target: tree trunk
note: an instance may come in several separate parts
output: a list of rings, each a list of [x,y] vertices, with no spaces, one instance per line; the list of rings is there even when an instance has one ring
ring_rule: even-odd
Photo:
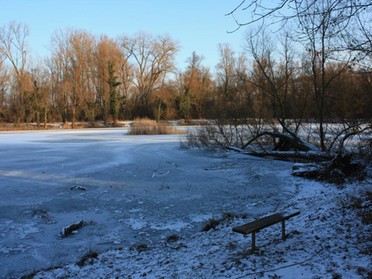
[[[76,113],[76,109],[73,105],[72,110],[72,121],[71,128],[74,129],[75,127],[75,123]]]
[[[46,130],[47,126],[47,108],[44,108],[44,127]]]
[[[247,152],[246,154],[254,156],[269,158],[288,161],[303,162],[322,162],[331,160],[333,157],[330,155],[326,153],[322,152],[306,152],[300,151],[302,152],[294,151],[271,151],[273,152],[267,151],[269,152]]]

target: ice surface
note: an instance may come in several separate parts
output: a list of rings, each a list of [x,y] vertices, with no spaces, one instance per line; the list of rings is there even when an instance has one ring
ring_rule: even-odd
[[[128,136],[126,129],[95,129],[39,132],[17,132],[0,134],[0,232],[0,278],[15,278],[33,271],[54,266],[67,265],[63,268],[39,274],[35,278],[112,278],[116,276],[137,278],[147,274],[151,277],[180,278],[238,278],[246,274],[262,270],[276,269],[269,274],[279,274],[287,278],[311,278],[313,274],[327,275],[329,266],[335,261],[334,270],[355,275],[355,268],[351,268],[347,273],[342,266],[347,264],[367,267],[366,258],[358,254],[351,239],[342,242],[339,235],[334,232],[334,223],[339,221],[335,211],[338,206],[327,198],[339,194],[337,189],[290,176],[292,164],[232,153],[210,153],[205,151],[180,149],[180,135],[152,136]],[[247,220],[238,218],[228,223],[223,223],[219,229],[204,233],[200,232],[204,223],[211,218],[220,218],[224,213],[228,212],[251,219],[285,209],[301,210],[303,213],[288,224],[288,229],[299,233],[282,242],[274,237],[280,235],[279,228],[268,228],[259,233],[257,243],[262,249],[262,255],[244,256],[249,243],[240,235],[231,233],[232,227]],[[313,257],[327,242],[342,248],[349,244],[350,249],[331,258],[332,253],[325,248],[314,258],[305,265],[275,270],[281,267]],[[73,264],[89,251],[97,251],[100,255],[95,264],[81,268]],[[64,238],[60,236],[60,229],[83,219],[84,225],[77,234]],[[164,242],[167,236],[178,234],[182,240],[172,244]],[[140,253],[131,247],[147,243],[149,249]],[[86,191],[70,190],[75,185],[86,188]],[[321,246],[317,245],[320,238],[325,240]],[[286,277],[289,273],[300,277]],[[343,256],[356,259],[345,260]]]

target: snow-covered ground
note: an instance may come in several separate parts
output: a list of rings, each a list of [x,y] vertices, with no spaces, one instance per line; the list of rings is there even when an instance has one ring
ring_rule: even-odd
[[[0,278],[17,278],[34,272],[35,278],[269,278],[369,278],[371,274],[371,225],[364,225],[350,197],[363,195],[371,190],[371,176],[363,183],[345,185],[343,189],[291,176],[292,163],[275,161],[238,154],[180,149],[180,135],[158,136],[128,136],[126,129],[94,129],[39,132],[16,132],[0,134],[0,241]],[[286,223],[289,237],[282,242],[280,223],[257,233],[258,252],[249,252],[251,238],[232,232],[232,227],[243,224],[262,216],[281,211],[293,212],[298,210],[302,213]],[[61,229],[81,220],[85,224],[77,233],[62,238]],[[206,232],[200,231],[210,218],[224,219],[217,228]],[[368,201],[363,201],[362,208],[368,208]]]

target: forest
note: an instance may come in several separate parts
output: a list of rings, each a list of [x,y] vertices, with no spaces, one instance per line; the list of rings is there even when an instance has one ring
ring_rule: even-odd
[[[29,27],[24,23],[11,22],[0,28],[0,122],[17,125],[35,123],[42,128],[49,122],[75,123],[80,121],[89,122],[103,121],[107,125],[117,125],[117,121],[139,118],[149,118],[158,120],[184,119],[186,123],[193,119],[291,119],[300,119],[307,122],[318,121],[320,116],[322,122],[338,122],[371,119],[372,89],[371,52],[348,51],[331,48],[332,40],[328,37],[313,33],[309,34],[304,48],[299,48],[290,31],[284,31],[273,34],[262,29],[250,29],[245,34],[243,51],[233,49],[227,43],[218,45],[219,61],[213,70],[203,65],[203,54],[191,53],[185,69],[176,69],[175,58],[180,47],[169,35],[156,36],[142,32],[129,36],[123,35],[118,38],[94,35],[86,31],[77,29],[57,30],[51,39],[50,55],[33,63],[28,43]],[[324,33],[330,32],[328,26],[324,26]]]
[[[139,33],[132,37],[123,36],[115,40],[106,36],[97,37],[85,31],[72,29],[56,32],[53,38],[51,55],[35,65],[29,65],[30,56],[27,47],[28,26],[12,22],[1,28],[0,39],[0,121],[18,124],[34,122],[38,124],[50,122],[102,121],[110,123],[120,120],[146,117],[158,120],[181,119],[204,119],[227,118],[239,119],[248,118],[270,119],[277,116],[281,118],[299,118],[310,121],[317,119],[322,109],[324,121],[336,121],[370,119],[372,115],[372,73],[369,65],[361,67],[350,57],[341,61],[327,53],[327,62],[322,66],[322,58],[315,49],[300,53],[295,49],[288,32],[274,38],[263,32],[257,34],[247,33],[245,52],[239,55],[227,44],[218,45],[220,58],[213,75],[210,68],[203,66],[202,54],[191,53],[185,70],[175,69],[175,58],[179,46],[168,36],[155,37],[149,34]],[[320,92],[318,83],[323,83],[324,88]]]

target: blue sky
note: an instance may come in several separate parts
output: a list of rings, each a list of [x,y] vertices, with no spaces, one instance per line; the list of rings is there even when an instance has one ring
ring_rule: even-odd
[[[211,68],[212,73],[219,59],[218,52],[218,43],[229,43],[236,52],[241,52],[244,29],[232,34],[226,32],[236,27],[233,18],[224,16],[242,1],[240,0],[225,1],[221,0],[0,0],[0,27],[13,20],[26,24],[30,27],[30,35],[28,41],[32,51],[33,57],[47,56],[49,52],[50,40],[54,31],[68,27],[83,29],[95,35],[107,34],[112,39],[124,34],[131,35],[141,31],[155,35],[168,34],[181,45],[181,49],[177,56],[177,63],[180,68],[184,68],[186,59],[191,56],[192,50],[204,57],[203,64]]]

